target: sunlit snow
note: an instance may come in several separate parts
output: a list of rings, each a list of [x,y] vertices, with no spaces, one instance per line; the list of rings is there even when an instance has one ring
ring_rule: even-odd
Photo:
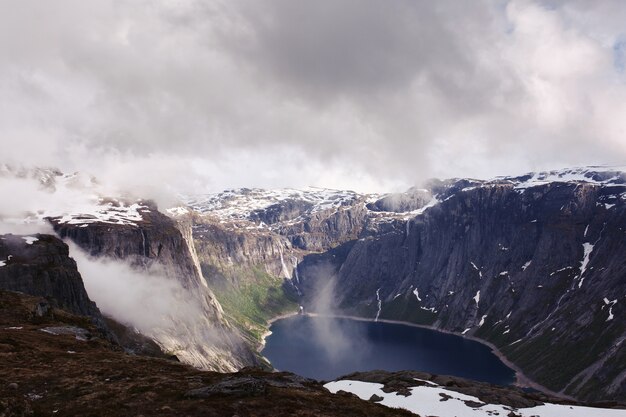
[[[335,393],[342,391],[353,393],[363,400],[368,400],[374,395],[384,398],[378,403],[388,407],[405,409],[422,416],[455,417],[481,417],[506,416],[513,413],[522,417],[625,417],[624,410],[562,405],[547,403],[543,405],[526,408],[515,408],[500,404],[483,403],[479,398],[450,390],[430,382],[426,384],[410,388],[410,395],[404,396],[394,392],[387,393],[382,390],[383,384],[349,380],[332,381],[324,385],[330,392]],[[477,402],[481,406],[474,406]]]

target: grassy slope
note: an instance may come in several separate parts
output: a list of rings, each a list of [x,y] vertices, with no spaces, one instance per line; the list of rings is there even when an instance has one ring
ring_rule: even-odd
[[[250,269],[241,269],[226,271],[228,275],[236,276],[240,284],[236,285],[229,280],[222,285],[215,286],[213,290],[228,317],[244,332],[251,342],[260,345],[267,328],[268,321],[280,315],[296,311],[298,307],[297,303],[289,299],[282,286],[283,279],[272,276],[259,267],[254,267]],[[205,265],[202,269],[209,269]]]

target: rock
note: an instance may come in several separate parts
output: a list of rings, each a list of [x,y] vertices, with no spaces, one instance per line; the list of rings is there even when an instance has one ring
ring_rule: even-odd
[[[90,340],[92,337],[91,333],[87,330],[79,327],[73,326],[57,326],[55,327],[46,327],[39,329],[40,331],[51,334],[56,335],[73,335],[77,340],[84,341]]]
[[[467,401],[462,401],[464,402],[466,406],[473,408],[479,408],[487,404],[484,403],[476,402],[477,401],[465,400]]]
[[[19,387],[17,383],[9,383],[7,386],[7,388],[13,390],[17,390]]]
[[[400,213],[413,211],[424,207],[433,197],[432,193],[428,190],[413,187],[404,193],[398,193],[388,194],[375,202],[367,204],[367,208],[372,211],[395,212]]]
[[[442,398],[440,400],[441,402],[450,400],[452,397],[449,395],[445,393],[441,393],[438,395]]]
[[[10,261],[4,266],[0,268],[0,289],[23,292],[34,296],[50,297],[55,302],[56,306],[77,314],[91,317],[104,328],[102,316],[94,302],[88,296],[81,276],[77,268],[76,262],[69,256],[69,247],[59,239],[50,235],[36,234],[37,244],[28,245],[20,235],[3,235],[0,241],[0,259],[6,259],[10,257]],[[45,316],[50,309],[49,300],[42,300],[33,313],[39,317]]]
[[[374,402],[379,402],[383,400],[384,398],[375,394],[373,394],[369,399],[369,401]]]
[[[39,301],[35,307],[34,311],[34,315],[37,317],[42,317],[46,315],[50,312],[50,306],[47,300],[43,299]]]
[[[259,396],[265,393],[268,385],[266,381],[252,377],[231,377],[212,385],[190,390],[185,393],[185,397],[196,398],[207,398],[213,396],[242,396],[246,397],[251,396]]]

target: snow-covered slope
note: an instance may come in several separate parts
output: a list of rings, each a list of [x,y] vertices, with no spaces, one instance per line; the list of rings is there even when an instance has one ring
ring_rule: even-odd
[[[382,390],[384,384],[351,380],[340,380],[327,383],[325,387],[334,394],[340,391],[350,392],[367,401],[374,396],[382,398],[379,403],[392,408],[402,408],[422,416],[453,417],[482,417],[505,416],[532,417],[622,417],[626,416],[626,410],[589,407],[546,403],[535,407],[519,408],[496,403],[485,403],[476,397],[450,390],[429,381],[416,381],[416,386],[410,388],[410,395],[403,395],[396,392],[386,392]]]
[[[308,187],[301,189],[273,189],[245,188],[228,190],[218,193],[193,196],[181,196],[182,201],[190,208],[201,214],[210,214],[224,221],[255,220],[255,213],[291,201],[300,203],[304,212],[311,214],[352,204],[364,196],[352,191],[336,190],[313,187]],[[176,208],[168,210],[171,214],[176,214]]]
[[[0,204],[0,221],[11,224],[30,224],[35,226],[47,223],[47,219],[53,219],[58,223],[85,225],[95,223],[102,223],[120,225],[136,225],[143,220],[142,213],[150,210],[149,203],[141,200],[111,196],[98,183],[94,177],[80,173],[65,174],[56,169],[42,168],[17,168],[2,164],[0,168],[0,189],[3,194],[14,195],[17,200]]]
[[[569,168],[558,170],[530,173],[522,176],[514,177],[496,177],[493,181],[507,181],[515,184],[515,188],[520,190],[532,187],[556,182],[573,183],[586,183],[600,185],[626,185],[626,166],[592,166],[586,167]]]

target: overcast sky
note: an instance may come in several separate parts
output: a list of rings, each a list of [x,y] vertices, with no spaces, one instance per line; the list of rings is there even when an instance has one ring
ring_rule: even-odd
[[[0,157],[7,162],[90,172],[106,181],[152,192],[159,189],[212,190],[244,186],[278,187],[312,185],[370,191],[401,189],[428,177],[470,176],[479,178],[576,165],[626,163],[626,4],[622,1],[547,1],[287,0],[71,1],[0,0]]]

